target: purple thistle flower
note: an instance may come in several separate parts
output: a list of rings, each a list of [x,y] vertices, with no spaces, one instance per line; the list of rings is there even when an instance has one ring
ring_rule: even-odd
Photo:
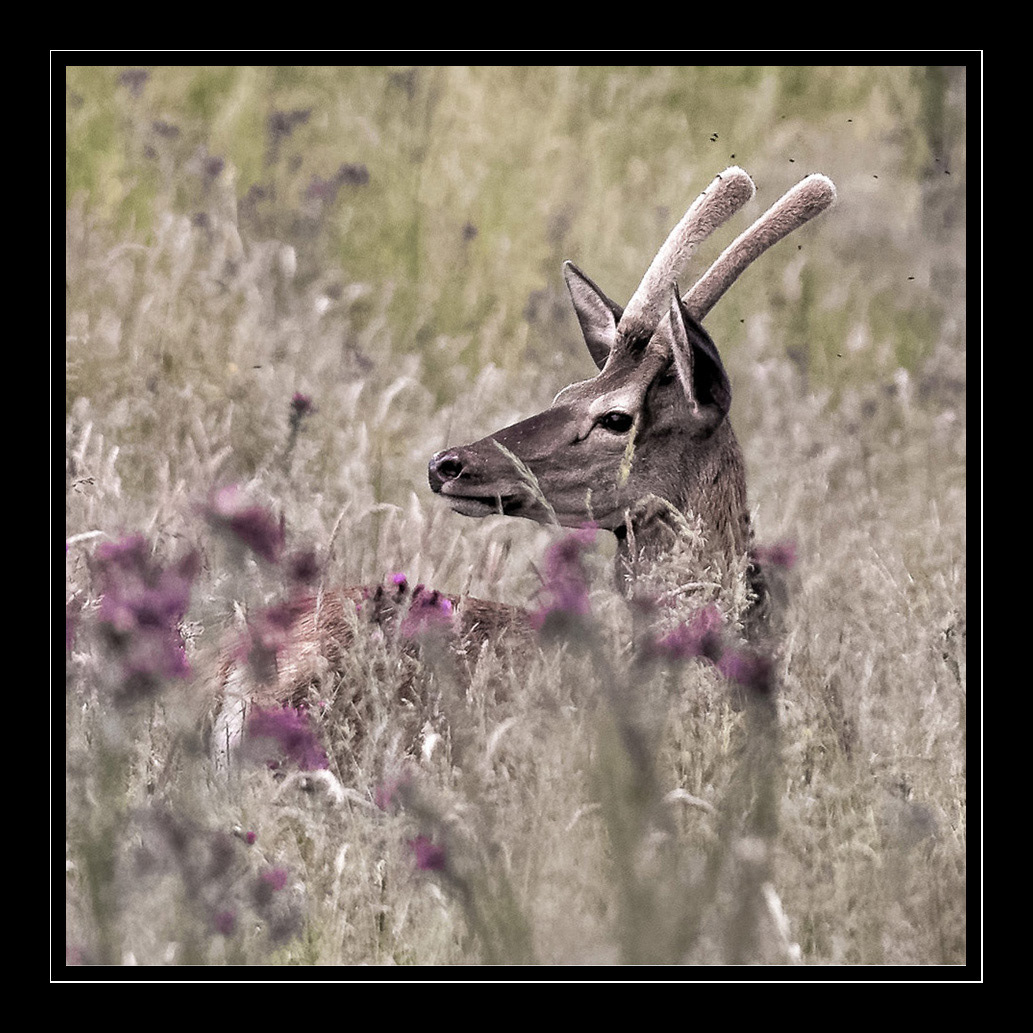
[[[301,770],[317,770],[329,768],[329,761],[306,712],[291,707],[275,708],[256,707],[250,713],[246,730],[247,738],[254,748],[256,740],[270,740],[286,760],[294,764]]]
[[[253,897],[255,905],[261,910],[268,908],[272,901],[273,895],[281,890],[286,886],[288,879],[288,872],[282,868],[269,868],[260,872],[257,879],[253,885]]]
[[[320,570],[318,558],[314,549],[298,550],[287,557],[287,565],[289,576],[293,581],[304,584],[311,584],[317,580]]]
[[[733,648],[725,651],[716,664],[720,672],[731,681],[744,688],[762,695],[768,695],[773,687],[773,665],[771,659],[766,655],[742,648]]]
[[[168,568],[164,568],[152,560],[148,543],[141,535],[132,535],[115,542],[103,543],[96,551],[94,565],[102,595],[98,612],[99,624],[111,651],[118,658],[123,670],[123,692],[151,692],[165,679],[186,677],[190,671],[178,626],[189,605],[191,585],[199,567],[197,553],[190,553]]]
[[[156,629],[153,633],[128,635],[127,642],[121,645],[119,657],[125,679],[124,688],[131,692],[140,691],[146,693],[155,689],[162,680],[186,678],[190,673],[190,667],[186,658],[184,646],[176,631],[160,632]]]
[[[787,541],[765,546],[756,546],[752,551],[752,560],[761,566],[774,566],[789,569],[796,565],[797,557],[796,542]]]
[[[561,625],[572,618],[576,621],[588,615],[590,610],[589,595],[589,581],[583,558],[584,552],[594,544],[596,535],[596,526],[587,524],[581,528],[566,535],[550,547],[546,554],[545,575],[541,591],[546,602],[531,616],[533,625],[540,630]]]
[[[411,638],[428,633],[439,632],[444,634],[452,629],[453,604],[451,600],[436,590],[429,591],[419,584],[414,591],[408,611],[402,621],[400,631],[403,637]]]
[[[419,835],[408,843],[415,856],[416,868],[425,871],[442,871],[446,868],[447,856],[444,848],[434,843],[427,837],[423,835]]]
[[[722,619],[720,612],[715,606],[709,605],[694,615],[690,621],[681,623],[669,633],[646,647],[648,656],[673,660],[684,660],[701,657],[713,660],[720,655]]]
[[[309,396],[299,392],[295,392],[291,399],[289,415],[289,423],[292,435],[297,434],[305,418],[316,410]]]
[[[286,870],[281,868],[273,868],[263,871],[260,875],[260,879],[274,891],[279,891],[286,885],[288,877]]]
[[[236,916],[233,911],[227,910],[221,910],[213,916],[213,924],[215,931],[221,935],[228,936],[234,932],[236,927]]]
[[[267,509],[260,506],[248,504],[237,485],[228,485],[214,491],[205,509],[205,513],[210,523],[218,529],[226,530],[262,558],[271,563],[278,562],[284,543],[285,534],[282,516],[278,521]]]

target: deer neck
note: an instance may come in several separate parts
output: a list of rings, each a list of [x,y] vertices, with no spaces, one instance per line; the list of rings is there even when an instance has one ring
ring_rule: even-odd
[[[618,587],[624,595],[633,595],[639,580],[652,578],[671,564],[677,564],[676,576],[703,579],[709,571],[725,572],[743,568],[753,537],[746,492],[744,457],[727,420],[715,435],[716,439],[705,460],[693,466],[694,475],[667,499],[657,495],[646,495],[629,508],[624,526],[615,531],[618,541],[614,570]]]

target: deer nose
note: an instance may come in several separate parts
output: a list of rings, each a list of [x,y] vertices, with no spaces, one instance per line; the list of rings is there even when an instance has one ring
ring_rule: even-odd
[[[433,492],[438,493],[446,483],[458,477],[463,472],[464,464],[456,450],[444,450],[434,455],[430,461],[428,468],[428,481]]]

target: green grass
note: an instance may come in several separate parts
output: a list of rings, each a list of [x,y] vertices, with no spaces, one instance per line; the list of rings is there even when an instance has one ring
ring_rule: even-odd
[[[760,874],[775,886],[805,965],[963,965],[966,961],[965,71],[922,68],[150,68],[145,80],[118,68],[69,68],[66,92],[66,596],[75,634],[66,659],[66,956],[85,963],[387,965],[748,961],[744,938]],[[421,659],[363,635],[314,689],[320,734],[345,795],[305,792],[257,767],[218,778],[201,743],[219,645],[238,619],[283,597],[282,571],[227,546],[200,516],[213,487],[233,482],[284,519],[289,548],[315,548],[324,585],[378,583],[394,571],[442,590],[531,604],[553,530],[505,518],[471,521],[448,512],[426,487],[426,462],[438,447],[471,440],[543,408],[561,386],[592,373],[559,273],[569,257],[616,299],[626,300],[670,227],[715,173],[734,161],[754,175],[759,198],[700,255],[700,269],[757,213],[810,170],[829,174],[839,188],[836,206],[752,267],[707,319],[734,385],[732,419],[746,454],[759,539],[796,542],[776,715],[734,709],[718,673],[699,661],[645,677],[628,661],[626,612],[609,594],[611,542],[593,553],[593,649],[555,643],[529,656],[487,652],[469,670],[432,651]],[[140,532],[163,567],[194,549],[202,559],[183,626],[193,675],[128,708],[110,701],[118,672],[98,632],[97,546]],[[419,870],[410,844],[422,835],[447,849],[445,868]],[[316,407],[292,435],[289,404],[298,391]],[[404,776],[402,796],[386,810],[373,797]]]

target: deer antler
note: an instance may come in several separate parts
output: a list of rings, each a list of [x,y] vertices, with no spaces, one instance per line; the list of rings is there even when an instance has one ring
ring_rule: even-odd
[[[668,306],[670,287],[698,244],[708,236],[752,198],[755,192],[753,181],[743,169],[733,166],[720,173],[696,199],[660,249],[625,309],[618,324],[617,338],[629,341],[648,339],[657,327]]]
[[[682,299],[687,311],[700,323],[721,297],[751,263],[773,245],[823,211],[835,200],[836,193],[833,181],[821,174],[812,174],[790,189],[731,244],[725,250]],[[666,311],[659,320],[647,350],[659,356],[670,353],[670,312]],[[668,297],[671,288],[667,285]]]
[[[835,185],[828,177],[816,173],[807,177],[788,191],[730,245],[725,250],[683,298],[686,308],[698,321],[702,321],[720,298],[742,273],[748,265],[774,244],[830,206],[836,197]]]

